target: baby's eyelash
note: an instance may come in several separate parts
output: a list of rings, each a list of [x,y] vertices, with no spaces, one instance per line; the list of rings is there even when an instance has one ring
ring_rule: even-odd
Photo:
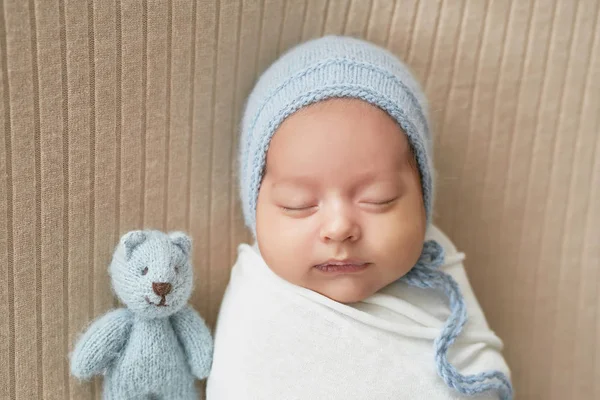
[[[314,206],[298,207],[289,207],[281,206],[282,209],[286,211],[300,211],[309,209],[313,207]]]
[[[396,199],[397,201],[397,197],[384,201],[378,202],[373,202],[373,204],[382,205],[390,204],[391,203],[395,201]]]
[[[389,205],[395,202],[399,197],[395,197],[393,198],[388,200],[380,201],[363,201],[363,205],[364,204],[375,206],[384,206]]]

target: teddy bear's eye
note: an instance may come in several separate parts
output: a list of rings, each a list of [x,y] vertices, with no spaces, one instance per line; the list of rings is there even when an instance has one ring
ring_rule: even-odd
[[[141,274],[142,272],[142,275],[146,275],[148,272],[148,267],[146,267],[142,270]]]
[[[174,269],[176,273],[179,273],[180,267],[179,265],[175,265]]]

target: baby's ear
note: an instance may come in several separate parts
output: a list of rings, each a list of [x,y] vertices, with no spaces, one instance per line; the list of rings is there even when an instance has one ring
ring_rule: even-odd
[[[142,231],[132,231],[125,234],[122,238],[122,243],[124,244],[126,252],[126,260],[129,261],[132,255],[133,250],[138,246],[143,243],[146,239],[146,234]]]
[[[191,251],[191,238],[183,232],[169,232],[169,237],[173,244],[174,244],[180,248],[186,256],[189,256]]]

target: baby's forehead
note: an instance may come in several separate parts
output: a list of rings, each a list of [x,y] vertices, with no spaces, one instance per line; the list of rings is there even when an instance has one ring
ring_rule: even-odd
[[[268,153],[273,152],[273,149],[282,150],[292,156],[302,152],[303,150],[335,147],[330,149],[336,153],[351,152],[356,150],[357,142],[364,150],[375,149],[379,145],[379,154],[383,155],[391,152],[402,155],[409,149],[410,144],[404,131],[395,119],[381,109],[361,100],[349,98],[336,98],[316,103],[303,108],[289,116],[275,131],[268,148]]]
[[[274,135],[283,130],[287,130],[293,127],[302,127],[309,125],[313,128],[323,126],[331,128],[338,126],[350,130],[353,128],[387,130],[393,131],[401,137],[405,136],[404,131],[398,122],[384,110],[374,105],[362,100],[354,98],[332,98],[308,105],[293,113],[284,120],[275,131]],[[352,126],[347,124],[352,122]]]

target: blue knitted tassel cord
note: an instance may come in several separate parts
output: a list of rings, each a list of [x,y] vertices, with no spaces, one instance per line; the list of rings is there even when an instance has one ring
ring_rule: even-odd
[[[513,396],[512,386],[505,374],[499,371],[489,371],[471,375],[464,375],[458,372],[449,362],[447,356],[448,350],[462,330],[467,320],[467,310],[460,289],[453,278],[439,269],[444,260],[444,250],[436,241],[426,241],[420,259],[410,272],[401,279],[406,283],[414,287],[438,289],[442,290],[448,296],[451,313],[444,326],[440,335],[434,342],[435,360],[438,373],[448,386],[463,394],[473,395],[493,390],[497,391],[503,400],[512,400]]]

